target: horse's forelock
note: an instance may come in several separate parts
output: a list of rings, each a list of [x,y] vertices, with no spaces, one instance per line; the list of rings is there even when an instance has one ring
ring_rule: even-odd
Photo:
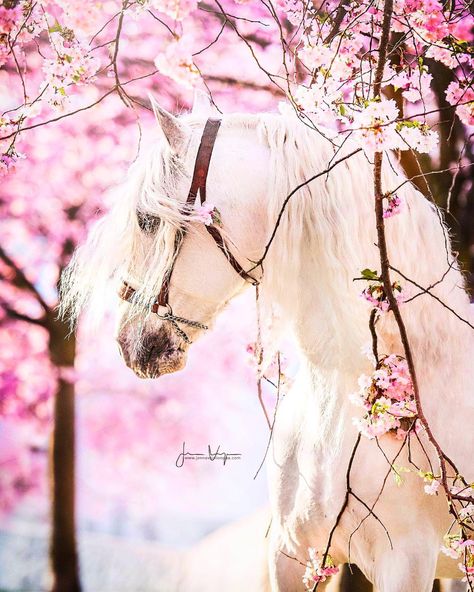
[[[130,310],[131,315],[140,314],[147,311],[150,298],[155,294],[174,258],[174,241],[176,233],[186,222],[176,191],[180,180],[185,173],[182,160],[174,155],[161,143],[152,148],[131,166],[125,183],[111,191],[115,196],[111,207],[101,219],[94,223],[84,243],[76,250],[70,263],[63,273],[61,280],[61,299],[59,313],[74,325],[81,311],[87,307],[93,320],[100,321],[115,297],[121,283],[124,279],[140,282],[138,293]],[[139,212],[156,217],[157,223],[153,233],[145,233],[139,223]],[[134,277],[134,269],[138,261],[144,261],[145,272],[141,278]]]

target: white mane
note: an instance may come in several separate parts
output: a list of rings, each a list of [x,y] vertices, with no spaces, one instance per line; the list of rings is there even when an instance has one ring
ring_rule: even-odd
[[[188,222],[183,204],[174,197],[181,181],[189,179],[180,162],[173,156],[168,146],[164,142],[156,145],[131,166],[125,184],[117,190],[117,195],[110,210],[94,225],[85,243],[77,250],[63,275],[61,283],[61,313],[68,316],[74,324],[82,309],[87,306],[97,320],[105,311],[110,300],[116,298],[121,282],[126,279],[133,282],[135,265],[144,265],[144,279],[134,287],[140,287],[135,299],[131,314],[146,313],[151,298],[158,293],[166,271],[171,266],[175,252],[175,238],[178,230],[187,226]],[[154,232],[145,236],[139,226],[137,212],[142,212],[157,219],[158,225]]]
[[[362,151],[334,167],[330,173],[317,179],[298,191],[289,202],[269,254],[265,269],[265,284],[271,300],[278,300],[289,310],[299,306],[311,310],[311,302],[301,301],[309,285],[313,287],[311,298],[319,304],[317,314],[321,319],[321,365],[325,357],[335,359],[331,346],[341,354],[346,350],[349,357],[353,354],[350,345],[359,348],[361,342],[371,339],[367,332],[369,309],[359,295],[366,286],[364,282],[354,280],[365,267],[380,272],[374,209],[373,166]],[[383,176],[383,188],[386,192],[396,190],[404,205],[401,213],[385,221],[391,265],[424,288],[433,287],[431,292],[472,323],[473,316],[463,278],[451,252],[450,239],[440,211],[409,183],[399,169],[393,155],[386,155]],[[284,199],[296,186],[356,149],[357,145],[347,140],[339,151],[335,144],[293,118],[266,115],[259,118],[258,128],[263,141],[270,147],[271,161],[269,172],[269,217],[272,227]],[[425,293],[403,306],[402,312],[416,346],[421,345],[420,356],[430,348],[430,359],[436,357],[448,365],[451,351],[446,345],[453,341],[473,342],[473,330]],[[392,320],[385,320],[382,333],[388,346],[399,349],[398,333]],[[393,271],[393,280],[399,280],[410,298],[421,291]],[[290,276],[299,277],[301,281],[291,281]]]
[[[179,230],[193,231],[185,202],[191,179],[190,173],[186,170],[183,159],[172,152],[167,142],[163,138],[139,157],[130,168],[126,179],[122,186],[110,189],[110,196],[114,195],[110,210],[94,224],[85,243],[78,248],[61,278],[61,296],[59,312],[74,325],[83,309],[88,308],[92,322],[99,322],[108,308],[108,303],[116,299],[122,281],[126,280],[133,283],[133,288],[138,288],[129,311],[130,317],[149,314],[149,304],[158,294],[166,273],[171,267],[176,254],[175,241]],[[157,220],[158,225],[153,232],[145,236],[138,223],[137,212],[142,212]],[[185,121],[193,128],[202,128],[204,120],[188,114]],[[223,234],[232,245],[232,237],[227,237],[224,229]],[[142,271],[139,282],[138,277],[138,264]],[[197,133],[191,142],[197,141]]]
[[[367,310],[358,295],[365,285],[353,281],[364,267],[379,269],[373,208],[372,166],[362,152],[339,164],[330,172],[300,189],[289,202],[265,264],[264,288],[270,297],[290,306],[299,306],[300,296],[288,287],[299,285],[288,281],[288,275],[299,275],[305,282],[314,280],[315,291],[313,297],[317,299],[334,347],[360,342],[360,332],[366,332]],[[142,270],[140,288],[130,314],[144,314],[151,298],[155,297],[175,255],[174,246],[177,229],[190,226],[182,205],[191,179],[182,162],[162,141],[131,167],[128,178],[111,209],[94,227],[84,245],[78,249],[63,277],[61,311],[74,321],[84,306],[88,304],[96,316],[103,312],[125,277],[132,280],[137,266]],[[424,287],[434,284],[444,275],[444,280],[433,288],[433,292],[464,316],[468,313],[468,300],[461,275],[449,251],[449,239],[439,213],[410,183],[406,183],[397,191],[410,215],[402,213],[386,222],[391,263]],[[347,142],[337,151],[338,137],[331,141],[291,116],[262,114],[258,115],[232,115],[224,117],[220,134],[225,134],[227,129],[256,129],[261,142],[269,147],[268,228],[272,228],[285,198],[294,187],[354,150],[354,144]],[[446,335],[461,334],[463,325],[426,294],[405,307],[409,325],[411,316],[421,340],[425,334],[436,349],[443,350]],[[160,219],[157,230],[145,239],[137,221],[137,209]],[[395,164],[386,162],[384,173],[384,190],[396,189],[404,181]],[[193,128],[202,129],[204,119],[185,115],[185,121]],[[439,337],[438,346],[433,343],[433,334]],[[414,295],[418,290],[411,285],[410,292]],[[326,335],[321,334],[321,342],[327,341]],[[307,278],[308,270],[315,277]]]

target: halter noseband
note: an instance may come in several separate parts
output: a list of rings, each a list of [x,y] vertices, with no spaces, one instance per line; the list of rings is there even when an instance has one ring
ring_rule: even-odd
[[[206,183],[212,154],[217,134],[221,124],[221,119],[209,118],[206,122],[201,139],[195,163],[192,181],[186,203],[190,210],[194,207],[198,192],[202,203],[206,200]],[[187,343],[192,343],[184,331],[178,325],[184,324],[197,328],[207,330],[208,326],[199,322],[190,320],[174,315],[169,300],[169,292],[171,275],[173,270],[173,265],[165,275],[159,294],[150,307],[150,311],[163,320],[170,322],[176,333]],[[258,285],[258,281],[246,272],[231,253],[221,233],[217,227],[210,225],[205,225],[206,229],[235,271],[245,280],[253,285]],[[118,295],[125,301],[132,302],[137,291],[124,281]],[[183,238],[176,241],[175,250],[178,251]],[[167,309],[164,314],[160,314],[160,307]]]

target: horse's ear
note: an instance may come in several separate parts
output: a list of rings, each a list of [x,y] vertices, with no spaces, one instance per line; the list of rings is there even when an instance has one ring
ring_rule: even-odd
[[[219,115],[218,111],[214,104],[212,103],[210,95],[198,89],[194,89],[194,97],[193,101],[192,114],[197,115],[202,115],[207,117]]]
[[[159,126],[171,148],[175,153],[179,153],[186,145],[191,133],[191,131],[186,124],[160,106],[154,97],[150,93],[149,97],[150,103]]]

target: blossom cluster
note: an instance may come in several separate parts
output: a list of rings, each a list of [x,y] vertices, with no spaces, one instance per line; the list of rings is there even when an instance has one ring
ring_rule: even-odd
[[[452,81],[447,88],[446,95],[447,101],[452,105],[456,106],[456,111],[461,121],[467,125],[474,125],[474,90],[471,85],[461,84],[456,81]]]
[[[160,12],[171,17],[172,18],[179,21],[189,16],[197,7],[197,0],[149,0],[142,3],[144,6],[148,6],[156,9]]]
[[[453,559],[461,560],[458,564],[459,569],[465,574],[464,580],[469,582],[472,585],[474,585],[474,540],[470,538],[466,538],[461,532],[457,534],[447,534],[444,538],[444,544],[441,548],[442,552]]]
[[[192,215],[192,219],[196,221],[201,222],[208,226],[215,224],[219,226],[222,224],[221,216],[219,210],[212,204],[206,201],[200,205],[195,207]]]
[[[3,4],[0,7],[0,67],[6,62],[10,52],[10,47],[9,43],[10,35],[14,34],[18,31],[18,27],[22,17],[22,8],[20,4],[8,7]]]
[[[371,376],[361,375],[358,381],[360,390],[349,396],[352,402],[366,411],[362,418],[354,418],[354,423],[362,434],[368,438],[372,439],[383,435],[390,431],[396,431],[397,437],[402,437],[406,434],[406,430],[417,416],[413,385],[406,360],[402,357],[394,354],[390,354],[382,358]]]
[[[449,9],[438,0],[396,0],[392,20],[392,30],[403,35],[404,53],[401,59],[398,51],[390,52],[380,84],[386,95],[398,94],[400,101],[376,96],[373,89],[374,55],[373,37],[380,38],[383,6],[364,0],[346,5],[344,13],[340,15],[339,4],[334,0],[329,0],[321,5],[316,3],[313,10],[304,2],[282,0],[276,5],[301,32],[294,41],[294,57],[307,75],[306,80],[295,79],[291,100],[298,110],[309,114],[317,122],[325,124],[332,123],[339,131],[349,133],[360,142],[367,154],[390,149],[430,152],[437,146],[438,134],[428,126],[427,106],[432,100],[431,86],[433,79],[426,58],[439,62],[456,72],[456,79],[446,91],[446,100],[457,109],[457,114],[465,125],[472,124],[474,109],[472,85],[472,71],[474,59],[468,43],[472,42],[474,17],[460,5]],[[400,110],[401,102],[405,103],[406,109]]]
[[[370,303],[373,307],[385,312],[389,310],[390,306],[383,285],[381,281],[371,283],[362,291],[361,296]],[[401,303],[405,300],[405,295],[402,290],[401,286],[398,282],[394,282],[392,286],[397,302]]]
[[[429,153],[437,144],[437,134],[425,124],[415,120],[405,121],[401,120],[399,110],[394,100],[381,99],[369,101],[364,108],[354,114],[352,127],[354,138],[361,142],[367,153],[373,154],[374,152],[386,150],[402,150],[413,149],[421,153]]]
[[[13,61],[18,60],[16,53],[20,48],[22,55],[24,46],[40,35],[43,31],[48,29],[48,24],[46,16],[44,3],[37,2],[33,3],[28,0],[20,0],[9,2],[3,2],[0,8],[0,67],[13,58]]]
[[[459,515],[462,521],[463,525],[474,531],[474,503],[470,502],[462,502],[466,504],[459,510]],[[467,496],[474,497],[474,483],[469,484],[471,485],[461,487],[454,485],[450,487],[451,494],[459,494],[463,496]]]
[[[434,495],[438,492],[440,485],[440,477],[435,475],[430,471],[424,472],[426,471],[419,470],[418,475],[423,478],[424,484],[425,482],[424,489],[425,493],[429,495]]]
[[[0,177],[3,177],[14,170],[18,161],[26,157],[25,155],[16,151],[14,147],[13,147],[6,152],[0,154]]]
[[[383,217],[385,218],[389,218],[399,213],[402,209],[403,203],[400,197],[396,194],[392,193],[389,193],[384,196],[384,200]]]
[[[383,285],[383,281],[376,271],[366,269],[361,272],[362,278],[368,281],[367,287],[361,292],[361,296],[375,308],[382,312],[387,312],[390,308],[390,304]],[[401,285],[397,280],[392,283],[392,289],[397,303],[402,304],[406,299],[406,294]],[[386,207],[399,207],[397,202],[392,206],[389,200],[389,205]]]
[[[20,4],[18,4],[8,7],[2,4],[0,7],[0,35],[7,35],[16,28],[16,25],[20,20],[22,16],[22,8]]]
[[[193,60],[191,46],[187,37],[182,37],[174,40],[164,51],[157,55],[154,62],[156,67],[162,74],[167,76],[182,85],[190,88],[196,85],[200,77],[199,71],[196,66]]]
[[[324,556],[313,548],[308,548],[309,558],[310,558],[306,565],[306,568],[302,579],[307,591],[308,590],[312,590],[316,583],[325,581],[330,577],[338,573],[339,569],[335,564],[329,553]]]
[[[291,105],[321,123],[335,126],[340,132],[349,134],[360,143],[368,155],[386,149],[407,150],[430,153],[439,141],[432,121],[427,115],[433,103],[431,89],[433,78],[427,58],[450,68],[456,75],[444,94],[465,126],[474,124],[474,91],[472,87],[472,71],[474,60],[471,47],[474,17],[459,4],[450,9],[438,0],[395,0],[392,30],[403,35],[403,50],[391,52],[381,80],[384,99],[374,95],[373,74],[382,19],[382,5],[366,0],[345,5],[342,20],[338,22],[339,1],[308,3],[298,0],[277,0],[276,9],[281,18],[281,34],[290,34],[284,43],[288,93]],[[50,0],[46,4],[20,0],[16,2],[4,2],[0,7],[0,65],[7,62],[11,71],[28,72],[30,67],[25,58],[29,42],[34,41],[40,50],[30,66],[43,73],[42,80],[37,81],[38,100],[61,111],[70,104],[71,95],[78,85],[89,85],[101,72],[100,65],[109,60],[102,70],[115,79],[118,66],[114,36],[118,13],[116,2],[89,1],[86,6],[78,0]],[[248,46],[261,71],[272,75],[252,43],[270,57],[274,58],[280,31],[264,8],[242,0],[237,3],[250,13],[237,18],[216,14],[216,26],[220,27],[219,15],[225,20],[222,30],[202,27],[199,20],[196,0],[141,0],[122,4],[124,21],[134,21],[138,33],[141,27],[140,20],[157,11],[160,16],[153,15],[165,28],[166,35],[151,59],[160,75],[168,77],[184,88],[194,87],[202,81],[201,65],[207,50],[223,41],[232,28]],[[17,159],[13,150],[2,159],[2,172],[8,172]],[[121,51],[130,54],[143,52],[125,39],[119,42]],[[25,83],[25,104],[34,100],[35,88]],[[223,71],[217,76],[211,59],[211,76],[230,80],[234,76]],[[139,61],[146,63],[142,55],[136,55]],[[398,93],[398,99],[387,98]]]
[[[9,137],[14,137],[16,130],[26,117],[25,115],[17,113],[15,117],[10,117],[7,113],[0,117],[0,136],[7,136],[6,140],[0,140],[0,177],[3,177],[14,170],[18,160],[25,158],[24,154],[17,152],[14,141]]]
[[[68,102],[68,86],[87,84],[94,80],[94,76],[100,67],[100,61],[91,55],[88,47],[76,39],[72,31],[61,29],[50,33],[51,45],[55,54],[53,58],[44,60],[43,69],[45,76],[42,88],[44,95],[50,105],[62,110]]]

